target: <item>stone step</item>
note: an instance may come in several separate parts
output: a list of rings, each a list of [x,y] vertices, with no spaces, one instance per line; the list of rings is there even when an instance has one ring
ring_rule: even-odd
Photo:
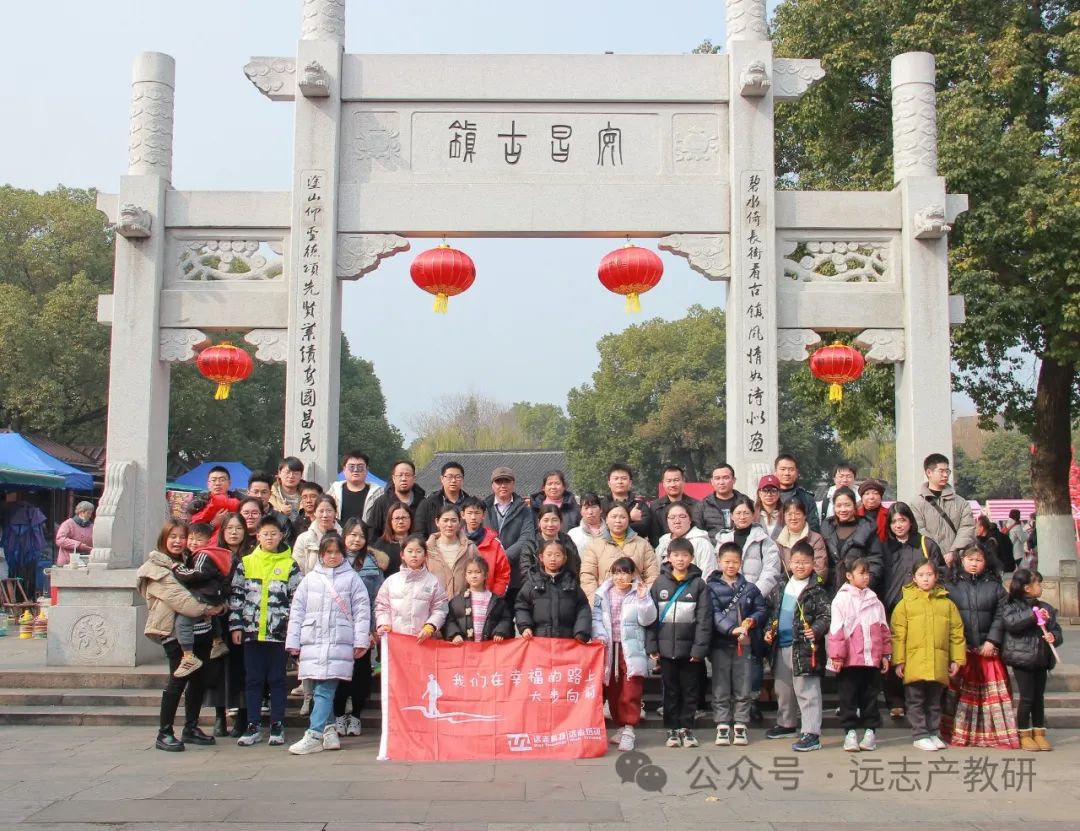
[[[147,667],[104,669],[85,668],[26,670],[0,670],[0,688],[96,689],[161,689],[164,685],[168,672],[166,665],[151,665]]]

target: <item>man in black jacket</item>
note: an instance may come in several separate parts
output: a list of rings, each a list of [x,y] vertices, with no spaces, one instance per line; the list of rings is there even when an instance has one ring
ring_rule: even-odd
[[[743,494],[734,488],[736,480],[734,468],[724,461],[713,470],[710,481],[714,491],[701,501],[701,523],[699,527],[703,528],[714,541],[719,533],[732,530],[731,512],[736,502]]]
[[[369,533],[369,542],[377,539],[383,535],[390,506],[399,501],[412,509],[415,514],[425,497],[425,490],[415,483],[415,465],[409,460],[399,460],[393,464],[390,481],[385,491],[376,500],[373,505]]]
[[[813,494],[799,485],[798,480],[798,464],[795,458],[789,454],[780,454],[774,462],[774,474],[781,483],[780,496],[782,504],[786,505],[791,499],[796,498],[803,504],[806,509],[807,522],[811,530],[820,533],[821,527],[818,506]]]
[[[445,505],[454,505],[460,507],[465,498],[469,496],[462,488],[464,477],[464,470],[462,464],[456,461],[448,461],[442,467],[440,476],[442,487],[424,499],[417,510],[414,525],[414,531],[423,534],[426,540],[436,529],[436,519]]]
[[[622,463],[615,463],[609,469],[608,478],[609,494],[601,498],[601,508],[605,516],[612,504],[618,503],[626,507],[630,515],[630,527],[640,536],[647,540],[652,540],[652,515],[647,499],[642,495],[632,493],[633,473],[630,467]]]
[[[701,505],[699,501],[685,493],[685,471],[677,465],[671,464],[664,468],[662,476],[662,484],[665,494],[650,505],[652,515],[650,543],[655,549],[661,536],[670,532],[667,521],[667,512],[673,504],[681,504],[685,506],[694,526],[702,527]]]
[[[484,525],[495,531],[505,551],[511,567],[511,580],[506,594],[507,602],[512,605],[516,596],[522,585],[521,554],[526,545],[536,539],[536,519],[531,507],[514,490],[516,480],[514,472],[510,467],[497,467],[491,472],[492,495],[485,499]]]

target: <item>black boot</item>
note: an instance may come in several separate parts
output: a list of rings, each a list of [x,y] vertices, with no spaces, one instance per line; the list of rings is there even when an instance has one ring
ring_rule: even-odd
[[[185,750],[185,746],[183,742],[175,738],[171,728],[161,728],[156,739],[155,746],[157,749],[170,752],[180,752]]]
[[[226,720],[225,712],[225,708],[221,707],[216,708],[216,714],[213,731],[214,737],[225,737],[229,735],[229,732]]]
[[[237,714],[234,718],[233,727],[230,734],[232,738],[239,738],[243,735],[247,720],[247,712],[246,708],[238,708]]]
[[[182,731],[182,739],[186,742],[199,745],[212,745],[216,744],[216,740],[210,735],[201,730],[196,724],[187,724]]]
[[[758,701],[756,700],[751,702],[751,709],[750,720],[752,724],[758,725],[763,723],[764,719]]]

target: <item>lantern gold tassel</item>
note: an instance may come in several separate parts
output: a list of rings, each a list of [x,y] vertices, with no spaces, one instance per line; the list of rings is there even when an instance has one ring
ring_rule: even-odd
[[[831,383],[829,389],[829,402],[840,402],[843,398],[843,389],[842,385],[835,383]]]
[[[446,314],[448,311],[448,295],[440,292],[436,296],[433,307],[434,313]]]
[[[215,393],[214,400],[226,400],[229,398],[230,390],[230,385],[225,383],[219,383]]]
[[[636,292],[632,292],[626,295],[626,304],[625,308],[627,313],[641,313],[641,308],[639,294]]]

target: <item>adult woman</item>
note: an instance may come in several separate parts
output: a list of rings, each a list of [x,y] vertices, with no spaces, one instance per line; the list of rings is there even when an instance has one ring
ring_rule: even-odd
[[[247,535],[251,540],[255,539],[259,522],[263,515],[263,509],[262,504],[258,499],[249,497],[241,502],[237,512],[243,520],[245,525]]]
[[[703,579],[707,579],[718,567],[715,548],[707,532],[693,525],[691,516],[685,505],[677,502],[669,506],[666,517],[670,532],[660,537],[656,551],[658,560],[663,563],[666,559],[668,546],[672,540],[685,537],[694,546],[694,563],[701,570]]]
[[[201,730],[198,725],[212,640],[210,623],[202,616],[224,612],[224,607],[211,607],[197,600],[173,577],[173,567],[182,560],[187,542],[187,525],[171,518],[162,527],[155,550],[151,551],[137,573],[137,589],[147,602],[148,612],[145,634],[160,639],[168,660],[169,670],[168,680],[162,694],[158,732],[155,747],[165,751],[184,751],[186,742],[201,745],[214,745],[215,739]],[[173,634],[176,614],[200,619],[195,626],[194,653],[204,664],[190,674],[177,678],[174,673],[181,663],[183,652]],[[180,741],[174,735],[174,721],[182,694],[185,702],[185,724]]]
[[[646,585],[651,586],[659,574],[659,561],[651,544],[630,527],[630,517],[627,508],[621,502],[614,502],[609,506],[605,518],[606,528],[601,537],[592,541],[582,554],[581,561],[580,583],[591,604],[597,588],[609,575],[612,564],[621,557],[628,557],[633,560]]]
[[[544,474],[541,492],[531,495],[531,505],[539,522],[541,508],[550,505],[557,507],[560,511],[562,524],[561,530],[565,533],[578,526],[581,519],[581,512],[573,493],[567,490],[565,476],[561,470],[551,470]]]
[[[398,572],[401,567],[401,550],[407,537],[413,532],[414,520],[413,510],[403,502],[397,501],[388,506],[386,523],[382,536],[370,544],[371,548],[385,555],[387,564],[383,575],[388,577]]]
[[[887,515],[888,537],[884,546],[884,566],[882,588],[877,592],[884,605],[891,621],[892,612],[901,600],[903,587],[912,581],[912,575],[918,563],[929,560],[936,564],[940,575],[945,573],[945,561],[939,547],[933,539],[920,535],[914,513],[905,502],[895,502],[889,509]],[[891,669],[883,681],[883,688],[892,718],[903,718],[905,713],[903,682]]]
[[[602,537],[606,527],[604,523],[600,497],[595,493],[590,492],[584,494],[581,499],[580,506],[581,519],[579,524],[568,531],[568,535],[574,543],[578,552],[583,552],[592,540]]]
[[[90,501],[80,501],[75,507],[74,515],[61,523],[56,532],[55,539],[58,551],[56,562],[57,566],[81,564],[81,555],[88,555],[92,549],[93,524],[92,519],[94,507]]]
[[[531,570],[541,568],[538,554],[548,542],[556,540],[562,543],[567,555],[567,566],[576,577],[580,575],[581,561],[578,549],[572,538],[564,530],[564,524],[560,508],[553,504],[544,504],[538,510],[538,525],[539,535],[532,539],[526,540],[521,551],[519,566],[523,579]]]
[[[987,563],[995,567],[1003,573],[1009,573],[1015,570],[1011,547],[1003,551],[991,520],[986,514],[982,514],[976,521],[976,544],[984,553]]]
[[[227,637],[225,642],[229,650],[228,655],[211,662],[218,665],[212,673],[217,680],[211,692],[215,713],[214,735],[223,737],[229,734],[226,722],[226,711],[229,706],[238,707],[231,736],[240,738],[247,723],[247,712],[244,703],[245,676],[244,669],[243,644],[236,645]],[[240,561],[255,548],[256,541],[248,535],[245,520],[237,513],[224,513],[217,531],[215,544],[230,551],[232,555],[232,567],[230,579]]]
[[[805,539],[814,548],[814,572],[822,582],[826,581],[829,573],[829,557],[826,544],[822,536],[809,528],[805,506],[798,500],[792,499],[783,508],[784,526],[776,537],[776,542],[785,572],[789,572],[790,551],[796,542]]]
[[[830,597],[845,583],[846,563],[860,557],[865,558],[869,562],[871,579],[870,588],[879,593],[882,584],[884,552],[875,524],[864,517],[858,516],[855,494],[850,488],[845,486],[836,488],[832,499],[834,514],[821,522],[821,534],[825,541],[829,552],[831,577]]]
[[[461,515],[455,505],[443,505],[436,517],[437,531],[431,535],[427,541],[427,565],[430,572],[437,577],[446,590],[449,597],[453,597],[466,588],[465,573],[466,564],[471,558],[480,556],[476,545],[467,538],[462,528]]]
[[[743,559],[742,573],[747,581],[757,586],[762,595],[768,599],[777,585],[781,574],[781,562],[777,545],[761,526],[754,521],[755,509],[754,503],[748,496],[740,496],[735,502],[731,514],[733,529],[729,531],[718,534],[718,546],[728,542],[734,542],[741,547]]]
[[[963,551],[959,565],[946,580],[944,586],[963,619],[966,645],[966,661],[952,680],[943,697],[941,727],[942,738],[953,746],[992,747],[1019,749],[1020,745],[1009,689],[1008,674],[998,654],[1004,639],[1004,613],[1008,595],[995,568],[990,567],[983,551],[976,545]]]
[[[313,569],[318,561],[318,548],[323,536],[331,530],[340,536],[341,529],[337,521],[338,507],[335,499],[326,493],[317,498],[314,513],[314,519],[309,529],[298,537],[293,548],[293,558],[304,575]]]
[[[755,506],[757,523],[762,526],[772,539],[775,540],[784,526],[783,509],[780,498],[779,487],[779,480],[771,474],[762,477],[759,481]]]

